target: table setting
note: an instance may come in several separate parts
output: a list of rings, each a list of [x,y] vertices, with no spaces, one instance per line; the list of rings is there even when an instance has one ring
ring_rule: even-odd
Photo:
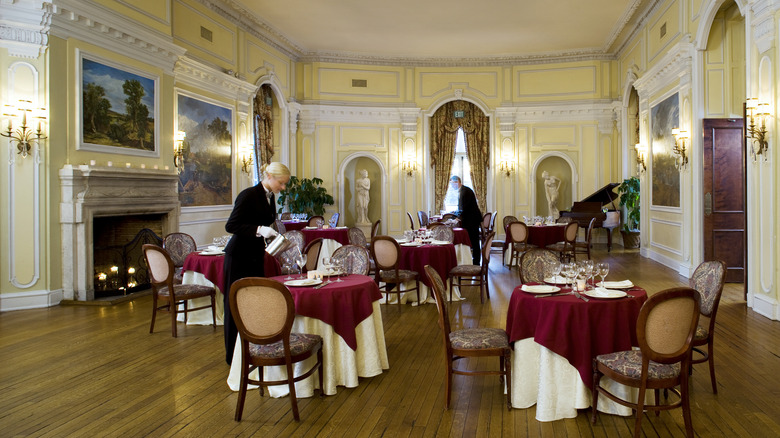
[[[578,264],[553,263],[545,267],[545,283],[523,283],[513,290],[508,309],[506,329],[513,346],[512,375],[524,377],[512,380],[512,407],[527,408],[536,404],[536,420],[547,421],[576,417],[577,410],[589,407],[591,402],[592,372],[592,360],[596,355],[627,350],[636,344],[636,321],[641,307],[647,298],[647,293],[629,280],[617,282],[604,282],[609,266]],[[599,398],[599,411],[626,416],[631,415],[631,411],[604,398]],[[607,382],[616,392],[636,398],[635,392],[614,382]],[[596,274],[602,279],[600,283],[595,278]]]

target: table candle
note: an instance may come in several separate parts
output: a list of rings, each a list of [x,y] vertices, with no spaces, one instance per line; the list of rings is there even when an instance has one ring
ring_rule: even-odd
[[[131,167],[131,163],[127,162],[126,164],[126,168],[130,168]]]
[[[158,165],[154,165],[153,167],[155,170],[159,169],[159,166]]]
[[[142,164],[140,165],[141,169],[145,169],[145,164]]]
[[[108,161],[107,164],[108,167],[112,167],[113,164],[112,161]]]
[[[165,170],[169,170],[169,166],[166,165],[165,168]]]

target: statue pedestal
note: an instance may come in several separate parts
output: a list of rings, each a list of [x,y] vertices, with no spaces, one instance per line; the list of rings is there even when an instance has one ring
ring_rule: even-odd
[[[368,242],[370,243],[371,236],[371,232],[372,224],[370,223],[358,223],[354,226],[362,230]]]

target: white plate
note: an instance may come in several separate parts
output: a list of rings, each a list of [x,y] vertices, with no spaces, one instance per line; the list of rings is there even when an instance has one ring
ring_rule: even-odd
[[[445,241],[433,240],[432,239],[431,244],[436,245],[446,245],[451,243],[447,241]]]
[[[294,280],[285,281],[283,285],[294,287],[299,287],[314,286],[322,283],[322,279],[298,279]]]
[[[560,291],[559,287],[547,285],[529,285],[523,284],[520,289],[526,292],[535,294],[554,293]]]
[[[608,289],[626,289],[634,287],[634,284],[629,280],[625,280],[623,281],[605,281],[603,284],[604,287]]]
[[[593,298],[606,299],[610,299],[621,298],[627,296],[627,293],[623,291],[602,288],[598,288],[594,290],[590,290],[581,292],[582,294]]]
[[[420,246],[420,243],[414,242],[409,242],[407,243],[401,243],[400,246],[413,247]]]
[[[567,284],[571,282],[565,277],[561,276],[558,276],[554,278],[553,277],[549,277],[544,279],[544,282],[550,284]]]
[[[219,255],[223,255],[225,254],[224,251],[211,251],[205,250],[200,252],[200,255],[207,256]]]

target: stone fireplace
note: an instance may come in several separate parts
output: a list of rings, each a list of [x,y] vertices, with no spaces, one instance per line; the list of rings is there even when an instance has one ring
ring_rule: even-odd
[[[62,235],[62,254],[63,294],[65,299],[85,301],[95,299],[94,233],[94,218],[159,215],[161,236],[178,230],[180,207],[177,187],[178,175],[156,170],[112,167],[78,166],[66,165],[59,172],[61,187],[60,219]]]

